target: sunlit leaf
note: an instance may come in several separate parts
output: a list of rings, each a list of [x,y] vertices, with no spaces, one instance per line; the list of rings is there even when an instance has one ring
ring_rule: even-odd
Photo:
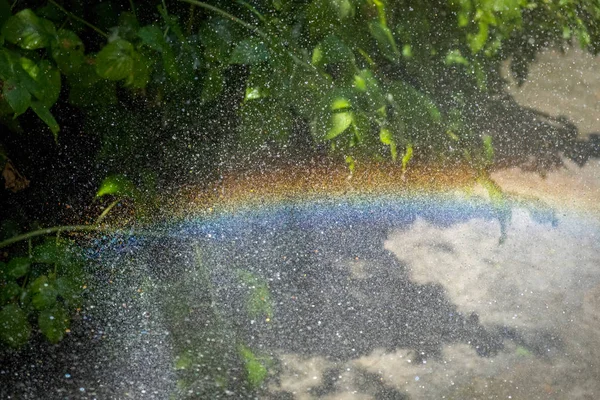
[[[9,304],[2,308],[0,312],[0,340],[11,347],[16,348],[26,344],[29,339],[31,332],[31,328],[27,320],[27,316],[23,310],[16,304]]]
[[[62,306],[57,306],[50,309],[41,311],[38,317],[38,325],[41,331],[51,343],[58,343],[64,338],[65,332],[69,325],[70,321],[67,313]]]
[[[474,35],[468,35],[468,40],[470,49],[474,53],[478,53],[484,46],[488,38],[489,28],[488,24],[482,21],[480,21],[478,25],[479,29],[478,33]]]
[[[3,83],[2,93],[4,97],[13,110],[15,117],[25,112],[29,107],[31,103],[31,95],[27,89],[19,85],[19,83],[14,79],[9,79]]]
[[[267,369],[260,361],[256,356],[249,348],[244,346],[240,346],[239,350],[242,360],[244,364],[247,376],[248,381],[251,385],[255,387],[260,386],[265,379],[268,373]]]
[[[405,172],[408,166],[408,164],[412,158],[413,154],[413,148],[411,144],[410,144],[406,146],[406,151],[402,159],[402,171]]]
[[[132,75],[135,65],[135,49],[131,43],[122,39],[118,39],[106,45],[98,54],[96,58],[96,71],[98,75],[106,79],[113,80],[122,80]]]
[[[50,44],[51,34],[48,30],[54,28],[51,22],[40,18],[30,9],[24,9],[8,19],[2,29],[2,34],[7,41],[28,50],[40,49],[46,47]]]
[[[397,157],[397,146],[392,134],[391,131],[385,128],[380,129],[380,141],[384,144],[390,147],[390,151],[392,158],[393,161],[396,161]]]
[[[269,51],[267,46],[262,40],[255,38],[250,38],[242,41],[235,47],[230,57],[229,62],[231,64],[255,64],[267,61],[269,58]]]
[[[347,108],[350,108],[351,104],[349,100],[345,98],[341,97],[337,97],[332,101],[331,106],[331,110],[336,111],[334,110],[339,110]]]
[[[131,197],[135,197],[137,189],[133,183],[129,179],[122,175],[113,175],[104,179],[99,188],[96,194],[96,197],[101,197],[107,195],[127,196]]]
[[[326,140],[330,140],[335,138],[345,131],[352,124],[353,120],[353,116],[352,112],[339,112],[331,115],[329,123],[329,127],[326,136],[323,138]]]

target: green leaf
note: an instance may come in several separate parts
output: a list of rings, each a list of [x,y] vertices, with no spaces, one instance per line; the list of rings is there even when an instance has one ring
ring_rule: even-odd
[[[354,65],[355,59],[354,54],[350,48],[345,42],[335,35],[329,35],[314,48],[311,61],[314,65],[337,64],[341,63]]]
[[[201,100],[204,102],[210,102],[216,99],[222,92],[224,88],[224,78],[220,69],[216,68],[211,68],[208,73],[203,80],[203,84],[201,96]],[[245,99],[248,99],[248,91],[247,89]]]
[[[10,302],[14,299],[19,297],[21,295],[22,291],[21,287],[15,282],[9,282],[4,285],[0,287],[0,306]]]
[[[64,29],[58,31],[56,39],[52,43],[52,56],[60,70],[65,74],[70,74],[77,71],[84,62],[85,60],[85,51],[83,43],[79,37],[74,32]]]
[[[42,119],[50,129],[54,136],[56,141],[57,139],[60,128],[57,122],[49,110],[48,107],[41,102],[37,101],[33,101],[31,104],[31,107],[36,114],[37,114],[40,119]]]
[[[149,25],[142,28],[138,31],[138,37],[142,40],[142,44],[157,52],[161,53],[162,55],[163,66],[168,75],[173,79],[178,80],[180,75],[171,46],[167,43],[160,28],[153,25]]]
[[[5,272],[6,276],[10,278],[17,279],[26,275],[29,271],[31,263],[30,259],[26,257],[14,257],[6,264],[5,268]]]
[[[478,25],[479,29],[478,33],[474,35],[469,34],[467,38],[469,46],[473,54],[479,52],[484,46],[487,41],[488,37],[489,30],[488,23],[480,21]]]
[[[27,316],[19,306],[15,304],[9,304],[0,311],[0,340],[9,346],[15,348],[23,346],[29,339],[31,332],[31,328],[27,320]]]
[[[60,72],[44,59],[37,64],[32,64],[31,60],[23,58],[21,60],[21,64],[36,84],[27,89],[44,105],[49,109],[53,105],[55,104],[59,97],[61,88],[61,79]]]
[[[133,183],[129,179],[122,175],[113,175],[104,179],[99,188],[96,194],[96,197],[101,197],[107,195],[125,196],[132,197],[136,196],[137,189]]]
[[[339,112],[331,115],[329,122],[329,126],[327,132],[327,134],[324,139],[326,140],[330,140],[335,138],[345,131],[353,122],[353,116],[352,112]]]
[[[2,27],[6,21],[10,18],[12,14],[11,10],[11,6],[8,0],[0,0],[0,27]]]
[[[388,146],[390,146],[390,150],[393,162],[394,161],[396,161],[397,157],[397,146],[392,134],[388,129],[384,128],[383,127],[380,131],[380,141],[384,144]]]
[[[51,282],[47,276],[43,275],[39,277],[29,286],[28,291],[32,298],[32,303],[36,310],[41,310],[48,309],[52,307],[56,304],[58,292]]]
[[[268,372],[266,367],[262,364],[256,356],[249,348],[244,346],[240,346],[239,350],[241,358],[244,363],[248,381],[251,385],[255,387],[260,386],[266,377]]]
[[[124,39],[118,39],[106,45],[98,54],[96,58],[96,72],[103,78],[110,80],[120,80],[128,78],[129,76],[133,74],[136,61],[135,60],[136,53],[132,44]]]
[[[81,107],[89,107],[103,105],[113,104],[117,102],[116,91],[116,83],[103,80],[96,72],[94,67],[87,64],[83,64],[76,73],[71,74],[68,78],[70,88],[69,97],[69,102],[74,105]]]
[[[15,79],[9,79],[3,83],[3,95],[6,100],[13,110],[15,118],[26,111],[29,107],[31,103],[31,95],[28,90],[21,86],[19,84]]]
[[[61,242],[57,242],[55,238],[49,238],[43,243],[35,246],[32,252],[33,259],[38,263],[50,264],[59,263],[65,258],[66,254],[64,246]]]
[[[63,300],[66,306],[70,308],[74,308],[80,306],[82,301],[82,297],[81,296],[82,290],[78,284],[72,280],[62,277],[60,277],[55,280],[54,285],[56,288],[59,295]]]
[[[489,135],[484,135],[482,139],[484,149],[484,153],[485,161],[488,163],[492,163],[494,159],[494,150],[492,142],[492,137]]]
[[[229,60],[229,64],[255,64],[267,61],[269,58],[269,51],[267,45],[262,40],[255,38],[249,38],[240,42],[234,49]]]
[[[2,33],[7,41],[28,50],[33,50],[47,47],[50,43],[51,35],[54,27],[51,22],[38,17],[31,9],[24,9],[8,19],[2,29]]]
[[[66,329],[68,329],[70,322],[68,314],[62,306],[57,306],[51,309],[41,311],[38,317],[38,325],[41,331],[51,343],[59,343],[64,337]]]
[[[406,151],[402,159],[402,171],[405,172],[410,161],[413,155],[413,148],[411,144],[407,145]]]
[[[150,77],[150,69],[151,61],[146,57],[140,53],[136,52],[134,54],[134,62],[131,74],[127,78],[125,81],[125,85],[135,88],[144,88],[148,84]]]
[[[394,38],[390,29],[386,25],[381,22],[377,21],[372,21],[369,25],[369,30],[371,34],[376,40],[378,46],[380,50],[385,57],[391,61],[397,61],[400,56],[400,51],[399,51]]]

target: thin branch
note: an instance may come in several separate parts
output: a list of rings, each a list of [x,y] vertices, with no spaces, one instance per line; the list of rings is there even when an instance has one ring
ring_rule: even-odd
[[[103,37],[108,39],[108,34],[104,32],[95,26],[81,18],[72,13],[68,11],[60,5],[53,0],[48,0],[48,2],[56,7],[70,18],[71,18],[87,26],[95,31]]]
[[[135,10],[135,6],[133,0],[129,0],[130,6],[131,11],[134,17],[135,18],[137,19],[136,11]]]
[[[114,200],[109,206],[107,206],[96,220],[96,224],[98,224],[105,218],[112,208],[118,204],[121,200],[122,199],[116,199],[118,200]]]
[[[21,241],[30,239],[34,237],[41,236],[57,232],[87,231],[102,231],[111,230],[106,228],[95,225],[70,225],[66,226],[58,226],[49,228],[45,228],[33,231],[23,234],[15,236],[4,241],[0,242],[0,248],[6,247],[13,244]]]

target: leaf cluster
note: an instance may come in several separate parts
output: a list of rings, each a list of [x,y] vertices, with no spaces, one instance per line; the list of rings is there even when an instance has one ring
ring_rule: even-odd
[[[72,314],[81,306],[84,282],[83,259],[80,249],[71,242],[64,239],[48,238],[32,248],[29,256],[15,256],[6,262],[0,262],[0,342],[17,349],[28,342],[34,326],[53,344],[62,340],[68,331]]]

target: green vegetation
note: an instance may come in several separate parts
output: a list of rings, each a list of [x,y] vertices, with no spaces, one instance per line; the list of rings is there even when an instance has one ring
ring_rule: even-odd
[[[471,159],[490,156],[489,146],[472,127],[473,105],[485,108],[484,96],[502,92],[504,82],[499,74],[501,63],[509,59],[513,75],[520,83],[526,78],[528,65],[542,48],[574,41],[595,54],[598,50],[600,5],[592,0],[541,1],[537,0],[431,0],[418,2],[394,0],[277,0],[214,2],[191,0],[163,2],[104,2],[85,7],[76,0],[11,5],[5,0],[1,2],[0,79],[3,85],[0,112],[5,124],[15,131],[30,108],[60,141],[60,126],[51,108],[58,102],[67,102],[83,110],[85,131],[102,135],[102,146],[97,155],[118,172],[136,175],[162,173],[132,158],[136,154],[154,155],[152,144],[162,123],[168,125],[174,139],[166,141],[160,167],[176,173],[188,172],[174,157],[193,157],[198,165],[214,160],[212,142],[225,142],[243,153],[274,142],[289,149],[296,133],[316,145],[324,143],[352,167],[356,159],[368,157],[400,159],[406,169],[412,157],[439,160]],[[195,138],[189,131],[206,125],[226,125],[228,132],[214,132]],[[226,114],[217,104],[228,103],[236,115]]]
[[[17,348],[25,345],[31,336],[32,320],[43,335],[52,343],[57,343],[63,339],[68,330],[72,314],[81,306],[83,293],[85,288],[85,275],[82,268],[84,262],[80,249],[69,240],[57,238],[47,238],[33,247],[30,242],[28,255],[14,256],[6,263],[0,261],[0,342],[11,347]]]
[[[600,49],[600,5],[597,0],[233,0],[229,1],[165,0],[98,1],[64,0],[0,2],[0,168],[8,190],[22,192],[31,182],[17,170],[24,165],[29,175],[55,164],[51,154],[41,162],[38,155],[46,151],[73,164],[98,192],[83,194],[63,183],[72,177],[55,174],[47,182],[31,181],[40,186],[33,211],[22,211],[21,198],[0,203],[0,218],[19,214],[21,225],[35,231],[21,236],[2,236],[0,260],[0,343],[18,349],[38,330],[53,344],[62,340],[82,299],[86,278],[78,245],[50,233],[97,229],[110,210],[126,199],[141,205],[132,218],[143,220],[157,208],[157,192],[184,184],[211,181],[226,164],[240,162],[261,151],[281,157],[325,155],[346,163],[352,172],[363,160],[385,160],[406,170],[416,161],[436,162],[445,167],[467,162],[480,172],[480,182],[488,189],[504,233],[507,219],[506,198],[486,173],[495,164],[497,137],[479,129],[477,120],[489,116],[505,89],[500,67],[507,62],[514,79],[522,84],[537,53],[546,47],[576,45],[596,55]],[[214,367],[228,365],[241,368],[252,391],[266,379],[268,362],[232,334],[214,306],[209,279],[199,266],[195,283],[178,282],[166,307],[173,333],[181,393],[201,396],[245,384],[231,382],[227,371]],[[46,206],[75,198],[86,205],[113,198],[93,224],[37,229],[37,215],[48,214]],[[246,309],[248,317],[268,322],[274,318],[268,283],[251,274],[240,272],[239,281],[247,288]],[[194,309],[184,306],[199,285],[207,290]],[[201,318],[214,322],[204,330],[194,329]],[[64,224],[60,215],[45,218],[50,224]],[[83,154],[90,165],[80,166],[74,155]]]

